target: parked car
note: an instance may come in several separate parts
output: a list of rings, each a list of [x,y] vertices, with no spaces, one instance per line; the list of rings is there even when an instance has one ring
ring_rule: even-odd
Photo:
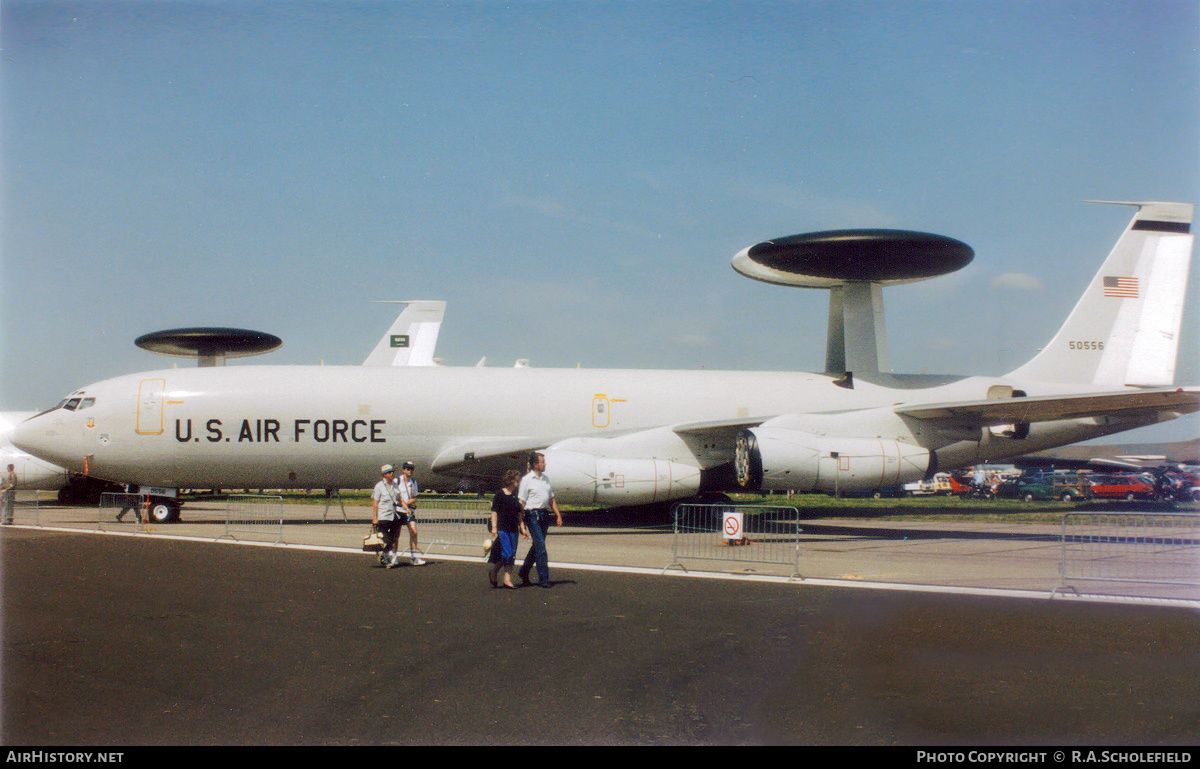
[[[1023,476],[1001,483],[996,490],[996,496],[1000,498],[1021,499],[1028,501],[1057,499],[1068,502],[1089,498],[1089,493],[1079,476],[1042,475]]]
[[[949,473],[941,472],[934,475],[931,481],[934,487],[934,493],[937,495],[948,495],[952,493],[951,477]]]
[[[919,496],[934,495],[938,493],[936,484],[932,481],[923,480],[904,484],[903,489],[904,496]]]
[[[902,486],[904,496],[950,495],[954,493],[952,479],[950,473],[938,472],[931,478],[905,484]]]
[[[1102,499],[1122,499],[1130,501],[1137,499],[1155,499],[1155,484],[1153,478],[1129,474],[1117,475],[1094,475],[1089,478],[1090,490],[1094,497]]]

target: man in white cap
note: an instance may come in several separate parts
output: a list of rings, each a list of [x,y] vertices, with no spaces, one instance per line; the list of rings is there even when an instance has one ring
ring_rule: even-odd
[[[424,565],[425,561],[419,557],[416,509],[418,489],[414,479],[415,465],[411,461],[407,461],[402,464],[401,477],[397,482],[399,497],[397,539],[400,527],[407,527],[409,534],[409,552],[411,565]]]
[[[401,525],[397,516],[400,506],[398,485],[395,478],[394,467],[390,464],[384,464],[381,468],[382,480],[376,484],[372,496],[372,521],[377,530],[382,533],[384,540],[384,550],[379,553],[379,563],[387,568],[393,568],[399,564],[396,546]]]

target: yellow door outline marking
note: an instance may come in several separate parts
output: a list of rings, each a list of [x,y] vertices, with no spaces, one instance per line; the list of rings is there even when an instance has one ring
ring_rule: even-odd
[[[163,433],[163,413],[165,389],[165,379],[148,379],[140,381],[138,393],[136,423],[136,433],[140,435],[157,435]],[[157,425],[155,425],[155,410],[157,418]]]
[[[611,402],[606,394],[595,394],[592,403],[592,425],[596,428],[604,428],[609,426],[611,417]]]

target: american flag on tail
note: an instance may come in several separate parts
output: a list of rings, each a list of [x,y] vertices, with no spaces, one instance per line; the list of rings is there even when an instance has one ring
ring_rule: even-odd
[[[1103,279],[1103,295],[1108,297],[1129,298],[1138,298],[1138,279],[1135,277],[1105,276]]]

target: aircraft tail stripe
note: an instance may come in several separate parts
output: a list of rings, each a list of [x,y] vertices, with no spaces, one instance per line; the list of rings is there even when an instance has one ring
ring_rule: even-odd
[[[1130,229],[1137,230],[1167,233],[1184,234],[1190,234],[1190,223],[1186,222],[1173,222],[1149,220],[1137,220]]]

